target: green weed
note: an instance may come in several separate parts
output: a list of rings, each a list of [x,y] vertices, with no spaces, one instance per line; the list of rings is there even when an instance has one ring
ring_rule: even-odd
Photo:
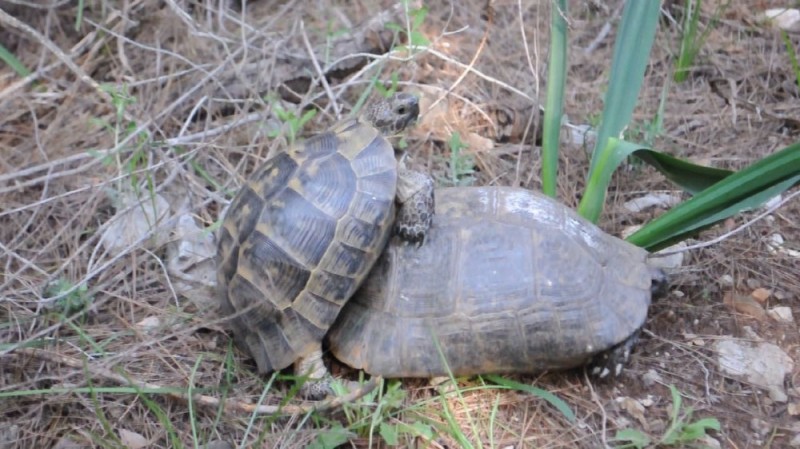
[[[273,103],[272,108],[275,114],[281,122],[288,126],[288,137],[290,145],[295,143],[298,136],[305,125],[316,115],[317,111],[316,109],[311,109],[302,113],[299,117],[295,112],[287,110],[277,103]],[[280,132],[279,130],[275,130],[268,133],[268,136],[273,138],[278,136]]]
[[[45,290],[45,296],[50,297],[57,297],[69,291],[70,292],[54,302],[54,310],[65,316],[69,316],[87,310],[94,300],[93,296],[88,293],[88,288],[85,284],[81,284],[75,288],[73,283],[63,278],[59,278],[47,286]]]
[[[454,132],[448,142],[450,150],[450,156],[447,162],[449,168],[448,172],[449,176],[445,179],[440,180],[442,184],[453,186],[470,186],[476,181],[474,168],[475,164],[474,157],[469,154],[464,152],[468,147],[463,143],[458,132]]]
[[[702,0],[686,0],[685,4],[682,28],[681,44],[673,78],[677,82],[684,82],[693,67],[696,57],[719,18],[730,2],[720,5],[714,15],[711,21],[704,31],[698,36]]]
[[[408,9],[408,2],[404,1],[408,14],[408,23],[404,26],[391,22],[386,24],[386,27],[396,33],[408,42],[407,46],[400,46],[397,50],[403,50],[408,48],[413,49],[420,47],[425,47],[429,45],[430,41],[420,30],[422,24],[427,16],[429,9],[425,6],[415,9]]]
[[[692,422],[693,411],[691,407],[687,407],[685,412],[682,412],[682,396],[675,386],[669,385],[672,398],[672,407],[670,413],[670,424],[661,437],[654,441],[648,434],[636,429],[629,428],[618,431],[612,441],[621,443],[614,447],[618,449],[634,448],[643,449],[652,445],[656,447],[702,447],[698,441],[707,434],[708,430],[720,431],[720,422],[715,418],[704,418]]]

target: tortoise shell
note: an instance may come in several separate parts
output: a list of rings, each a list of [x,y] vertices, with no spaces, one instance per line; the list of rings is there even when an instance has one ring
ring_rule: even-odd
[[[387,377],[424,377],[448,375],[448,369],[455,375],[532,372],[575,367],[629,339],[644,324],[651,298],[652,271],[645,263],[647,251],[607,234],[563,205],[543,195],[523,189],[500,187],[437,188],[435,217],[424,246],[419,248],[391,242],[360,290],[350,300],[329,333],[330,348],[337,359],[353,367]]]
[[[343,305],[357,289],[383,249],[391,232],[398,175],[397,162],[392,145],[384,138],[379,124],[356,118],[341,122],[326,132],[315,136],[278,154],[259,167],[236,195],[225,216],[218,237],[218,283],[221,314],[232,315],[231,323],[236,342],[253,356],[261,373],[282,369],[319,348],[322,340]],[[418,109],[407,113],[416,119]]]

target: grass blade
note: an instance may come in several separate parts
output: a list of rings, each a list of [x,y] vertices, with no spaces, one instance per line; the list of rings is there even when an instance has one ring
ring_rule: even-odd
[[[566,0],[558,0],[552,3],[551,34],[551,40],[547,84],[547,93],[543,123],[542,152],[542,164],[541,173],[543,193],[552,197],[556,197],[556,186],[558,167],[558,153],[561,121],[563,113],[563,101],[566,78],[567,48],[567,26],[566,22],[567,6]]]
[[[0,59],[4,62],[21,77],[25,77],[31,74],[31,71],[12,53],[5,47],[0,43]]]
[[[536,387],[511,380],[498,375],[484,375],[482,377],[496,384],[507,388],[529,393],[546,401],[556,408],[569,422],[575,422],[576,418],[574,413],[570,408],[567,403],[552,393],[548,391]]]

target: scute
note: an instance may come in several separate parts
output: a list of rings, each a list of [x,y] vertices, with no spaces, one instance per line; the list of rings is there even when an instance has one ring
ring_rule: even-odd
[[[394,201],[397,179],[397,165],[392,146],[373,128],[355,120],[350,120],[274,156],[257,169],[231,202],[218,236],[218,279],[221,313],[231,317],[235,340],[253,355],[260,372],[264,373],[284,368],[313,351],[319,344],[345,302],[357,289],[388,240],[394,215]]]
[[[434,223],[421,249],[392,242],[357,293],[346,305],[328,335],[331,350],[339,360],[374,375],[390,377],[425,377],[448,374],[439,351],[454,375],[531,372],[574,367],[588,362],[591,357],[626,340],[644,324],[650,301],[651,274],[645,263],[646,251],[607,234],[550,198],[522,189],[498,187],[438,188]]]

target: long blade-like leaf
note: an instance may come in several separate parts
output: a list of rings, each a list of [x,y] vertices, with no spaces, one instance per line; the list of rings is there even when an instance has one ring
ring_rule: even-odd
[[[658,22],[660,2],[655,0],[626,1],[618,35],[616,39],[609,78],[609,87],[606,93],[602,118],[588,176],[589,179],[610,179],[610,173],[595,176],[595,171],[600,169],[604,159],[608,162],[608,156],[603,153],[608,144],[608,139],[618,137],[629,122],[638,98]],[[600,185],[590,183],[578,209],[579,213],[590,220],[596,223],[602,209],[607,183]],[[590,192],[590,189],[601,189],[603,192]],[[602,198],[598,203],[597,198]]]
[[[559,0],[552,3],[551,32],[551,41],[548,70],[547,87],[547,93],[543,123],[542,148],[542,165],[541,172],[543,193],[552,197],[556,196],[556,185],[558,166],[558,154],[560,131],[563,109],[563,100],[566,80],[567,40],[567,25],[566,21],[567,5],[566,0]]]
[[[514,381],[498,375],[484,375],[483,378],[504,387],[530,393],[548,402],[555,407],[558,411],[562,413],[568,421],[573,422],[576,420],[575,414],[564,401],[554,394],[546,390],[529,385]]]
[[[630,242],[649,250],[654,251],[681,240],[741,211],[758,207],[774,196],[800,183],[800,141],[750,165],[718,182],[650,222],[628,238]]]
[[[720,181],[733,173],[732,171],[699,165],[680,159],[674,157],[664,153],[648,149],[640,149],[633,152],[635,156],[657,169],[669,179],[686,191],[694,195],[704,190]]]

